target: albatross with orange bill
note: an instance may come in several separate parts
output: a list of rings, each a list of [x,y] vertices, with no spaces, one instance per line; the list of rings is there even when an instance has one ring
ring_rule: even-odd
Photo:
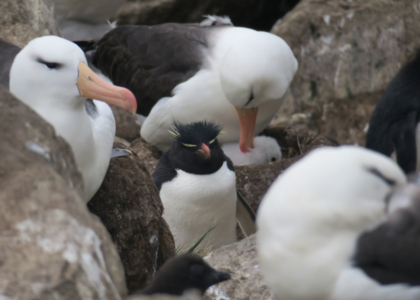
[[[16,97],[29,106],[54,127],[57,133],[63,137],[71,146],[84,181],[84,199],[87,203],[100,187],[107,170],[111,156],[113,142],[115,135],[115,120],[109,104],[113,104],[134,112],[137,108],[137,103],[134,95],[126,88],[118,87],[108,83],[93,72],[87,65],[86,57],[83,52],[76,44],[56,36],[44,36],[33,40],[16,55],[10,71],[10,90]]]
[[[220,143],[239,143],[240,150],[247,153],[253,146],[254,135],[260,133],[270,122],[282,104],[283,97],[296,72],[298,64],[290,48],[284,40],[273,34],[240,27],[234,27],[228,18],[209,16],[200,24],[177,24],[173,23],[151,26],[120,26],[112,30],[96,43],[86,48],[92,56],[92,63],[115,84],[123,86],[131,90],[137,98],[138,104],[137,113],[142,116],[141,136],[164,152],[170,148],[173,138],[168,132],[175,120],[184,123],[198,122],[203,120],[214,121],[223,126],[225,133],[218,138]]]

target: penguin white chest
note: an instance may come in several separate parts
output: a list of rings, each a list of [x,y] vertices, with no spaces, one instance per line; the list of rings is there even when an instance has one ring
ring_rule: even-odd
[[[219,247],[236,241],[236,184],[235,173],[229,169],[225,161],[219,170],[211,174],[201,175],[188,173],[178,169],[176,177],[170,181],[163,184],[160,191],[160,195],[164,208],[164,212],[163,216],[169,225],[175,240],[176,246],[180,246],[184,249],[188,249],[214,225],[217,225],[206,237],[200,246],[210,246],[214,249]]]

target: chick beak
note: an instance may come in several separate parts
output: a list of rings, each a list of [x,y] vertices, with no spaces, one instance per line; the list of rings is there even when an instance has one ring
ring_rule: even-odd
[[[78,88],[81,96],[89,99],[93,99],[100,100],[109,104],[115,105],[131,111],[135,113],[137,109],[137,104],[136,99],[132,92],[125,88],[116,86],[109,83],[102,79],[91,70],[85,63],[81,62],[78,67],[79,71],[79,75],[77,83]]]
[[[205,144],[203,143],[201,147],[202,148],[196,151],[198,155],[204,158],[205,159],[209,159],[211,156],[211,151],[209,147]]]
[[[254,142],[254,133],[256,122],[258,108],[244,109],[240,109],[235,106],[239,118],[241,130],[240,136],[240,140],[239,145],[241,152],[245,153],[254,147],[253,140]]]

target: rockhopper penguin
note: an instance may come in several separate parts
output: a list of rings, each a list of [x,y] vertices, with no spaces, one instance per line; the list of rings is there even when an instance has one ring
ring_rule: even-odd
[[[155,183],[159,190],[164,209],[163,217],[168,223],[175,239],[176,246],[186,250],[196,243],[211,227],[216,226],[206,237],[201,246],[210,246],[214,249],[236,241],[236,218],[237,203],[236,180],[233,165],[229,158],[224,155],[217,138],[221,131],[221,127],[215,123],[204,121],[185,124],[175,122],[171,132],[174,137],[172,146],[160,159],[153,174]]]
[[[168,294],[180,296],[185,295],[191,292],[198,292],[199,296],[202,296],[209,287],[213,285],[230,279],[230,275],[224,272],[218,271],[209,266],[200,256],[192,254],[181,254],[170,259],[161,267],[152,280],[152,282],[143,290],[137,293],[138,294],[152,295],[153,294]]]

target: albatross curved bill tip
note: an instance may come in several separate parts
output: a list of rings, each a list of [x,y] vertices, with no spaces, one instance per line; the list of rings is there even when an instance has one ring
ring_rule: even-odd
[[[135,97],[132,92],[125,88],[113,85],[109,83],[102,79],[89,68],[85,63],[81,62],[78,67],[79,71],[79,75],[77,83],[78,88],[80,92],[81,96],[91,99],[95,99],[100,100],[109,104],[115,105],[131,111],[135,113],[137,109],[137,102]]]
[[[235,107],[239,118],[241,130],[240,137],[239,145],[241,152],[246,153],[250,149],[254,148],[254,133],[256,122],[258,108],[242,109]]]

